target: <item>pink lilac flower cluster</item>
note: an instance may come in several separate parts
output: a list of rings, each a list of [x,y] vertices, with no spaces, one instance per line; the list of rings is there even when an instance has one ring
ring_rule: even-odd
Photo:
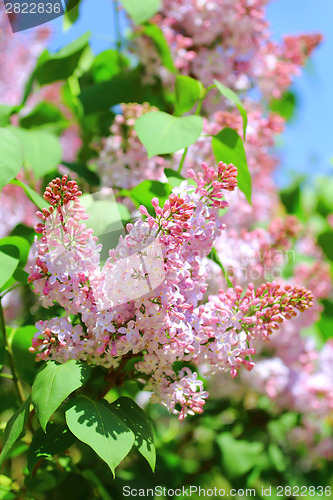
[[[214,78],[237,91],[246,91],[256,84],[266,97],[279,97],[290,86],[293,76],[299,74],[299,67],[303,65],[307,58],[322,39],[321,34],[286,36],[280,45],[272,41],[268,23],[265,17],[266,0],[211,0],[207,1],[197,0],[163,0],[159,13],[152,20],[161,28],[171,49],[175,64],[182,74],[193,76],[208,86],[212,84]],[[158,75],[165,81],[170,81],[170,75],[163,68],[157,52],[151,40],[144,36],[136,38],[136,50],[144,64],[147,78],[151,81]]]
[[[152,200],[155,216],[150,215],[146,207],[139,208],[144,218],[127,226],[127,234],[119,239],[117,247],[109,252],[109,257],[104,266],[100,266],[99,258],[101,247],[92,233],[82,222],[87,217],[79,202],[80,192],[75,181],[68,181],[67,176],[52,180],[43,197],[52,205],[37,214],[43,221],[35,228],[42,237],[34,242],[34,261],[29,277],[45,308],[56,302],[66,310],[66,316],[38,323],[31,350],[36,353],[37,359],[53,359],[63,362],[70,358],[78,359],[114,370],[125,360],[136,357],[135,374],[147,390],[154,391],[153,399],[158,400],[182,420],[187,414],[201,413],[208,394],[204,391],[202,381],[187,367],[178,372],[173,368],[176,361],[210,364],[210,373],[219,370],[229,371],[234,377],[242,364],[249,370],[254,366],[251,357],[255,352],[251,340],[258,337],[265,338],[286,319],[290,319],[312,306],[312,294],[301,287],[268,283],[256,290],[250,285],[243,296],[241,289],[222,291],[206,303],[201,303],[207,287],[207,257],[224,226],[218,212],[227,205],[222,192],[235,189],[237,168],[220,162],[216,170],[203,163],[202,172],[188,174],[197,181],[196,187],[185,182],[173,190],[162,208],[157,199]],[[69,313],[77,317],[72,323],[69,319]]]

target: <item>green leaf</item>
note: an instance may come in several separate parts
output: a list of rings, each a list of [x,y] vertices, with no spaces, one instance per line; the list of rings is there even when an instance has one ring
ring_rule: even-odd
[[[104,111],[117,104],[121,103],[136,102],[136,103],[151,102],[152,96],[158,92],[153,87],[148,85],[143,85],[142,80],[142,76],[138,68],[133,70],[124,72],[115,76],[110,80],[97,83],[82,89],[79,99],[82,102],[85,114],[94,113],[100,111]],[[160,91],[156,96],[159,100],[161,98]]]
[[[6,250],[2,247],[6,247],[10,246],[14,247],[19,250],[10,256],[12,256],[19,259],[19,264],[22,268],[26,265],[30,249],[29,242],[22,237],[18,236],[10,236],[0,239],[0,248],[2,251]]]
[[[138,118],[135,123],[135,129],[140,140],[146,148],[150,159],[154,155],[173,153],[189,146],[195,142],[199,137],[202,131],[203,125],[202,117],[193,115],[182,117],[176,117],[164,112],[149,112]]]
[[[15,106],[3,104],[0,104],[0,127],[4,127],[10,124],[10,118],[13,113],[18,111],[20,107],[19,106]]]
[[[175,110],[175,114],[179,116],[192,109],[195,104],[203,97],[205,92],[205,88],[200,81],[197,80],[188,76],[178,75],[175,82],[175,93],[176,99]]]
[[[12,131],[6,128],[0,128],[0,191],[7,184],[17,175],[20,170],[22,166],[24,157],[23,148],[22,144],[19,138],[16,137]]]
[[[49,53],[47,50],[42,53],[38,61],[34,74],[34,78],[38,81],[40,85],[46,85],[58,81],[67,79],[75,73],[80,71],[81,63],[90,51],[89,45],[89,41],[91,34],[88,32],[55,53]]]
[[[36,331],[36,327],[32,325],[28,325],[17,329],[12,337],[11,348],[14,362],[19,378],[23,380],[30,385],[32,385],[38,369],[39,365],[35,360],[36,355],[30,352],[29,349],[32,344],[32,339]]]
[[[227,272],[224,267],[221,261],[218,256],[217,252],[215,248],[213,248],[208,256],[208,258],[209,258],[218,265],[221,269],[224,277],[226,281],[229,288],[233,288],[233,286],[232,282],[231,282]]]
[[[100,401],[96,402],[84,396],[80,396],[71,401],[66,412],[66,421],[68,426],[71,431],[78,439],[87,444],[107,463],[114,475],[115,469],[130,451],[135,441],[135,437],[133,433],[116,414],[111,411],[110,407],[105,405]]]
[[[27,460],[28,471],[31,473],[35,465],[40,459],[51,458],[52,456],[63,452],[69,448],[75,443],[76,439],[66,426],[52,423],[49,423],[45,433],[39,428],[34,435],[29,448]]]
[[[221,94],[236,105],[243,119],[243,133],[244,139],[245,141],[247,124],[248,122],[247,113],[242,103],[236,93],[218,81],[214,79],[214,83]]]
[[[327,258],[333,261],[333,231],[331,230],[327,230],[319,235],[318,238],[318,242],[323,251]]]
[[[59,364],[53,361],[49,361],[46,365],[37,375],[32,387],[32,402],[38,415],[41,426],[44,431],[50,418],[64,400],[75,390],[82,386],[88,379],[90,375],[90,370],[89,366],[80,362],[74,360],[70,360],[62,364]]]
[[[40,102],[29,114],[24,116],[20,118],[20,125],[24,128],[28,129],[32,128],[41,127],[45,130],[47,130],[54,133],[59,134],[65,129],[68,123],[64,116],[56,106],[48,102]]]
[[[162,4],[161,0],[144,0],[144,2],[136,0],[120,0],[123,6],[135,24],[141,24],[147,21],[157,13],[160,8],[161,8]]]
[[[156,448],[155,450],[153,431],[151,425],[144,411],[131,399],[127,397],[120,397],[118,400],[111,404],[111,406],[116,415],[131,429],[135,436],[135,441],[134,445],[147,461],[154,473],[156,462]]]
[[[22,188],[28,197],[35,205],[41,209],[44,208],[47,204],[45,200],[36,192],[29,186],[17,179],[14,179],[9,183],[15,185],[22,187]]]
[[[267,458],[263,455],[262,455],[264,447],[263,443],[259,442],[253,443],[243,440],[234,439],[230,433],[223,433],[217,437],[217,443],[222,452],[222,457],[223,465],[228,474],[229,475],[234,478],[246,474],[255,466],[263,462]]]
[[[78,18],[79,17],[80,1],[81,0],[70,0],[67,2],[63,23],[64,31],[66,32]]]
[[[295,117],[295,112],[297,108],[298,101],[297,97],[295,93],[290,91],[286,91],[280,98],[273,98],[270,103],[270,108],[273,112],[277,113],[288,121]]]
[[[153,197],[159,198],[160,204],[162,207],[171,193],[171,189],[169,185],[159,181],[149,180],[145,180],[128,192],[128,194],[136,206],[144,205],[151,214],[154,214],[155,212],[151,204],[151,201]]]
[[[13,257],[4,251],[2,251],[0,247],[0,290],[6,282],[11,278],[15,271],[19,263],[19,258],[17,258]]]
[[[215,158],[217,162],[222,161],[227,164],[232,163],[238,168],[238,187],[245,195],[250,204],[251,202],[251,178],[247,163],[243,142],[242,140],[235,130],[229,128],[225,128],[220,133],[213,137],[212,142],[212,146]]]
[[[12,447],[23,431],[25,423],[27,419],[29,414],[30,399],[29,397],[13,415],[9,420],[6,426],[4,434],[4,438],[3,447],[0,456],[0,468],[3,463],[8,453]]]
[[[117,50],[109,49],[97,55],[90,70],[92,74],[93,78],[96,83],[110,80],[115,76],[119,74],[123,71],[123,68],[128,66],[128,60],[121,54]]]
[[[24,161],[27,167],[32,169],[36,177],[40,178],[49,172],[57,168],[62,159],[62,151],[60,143],[56,136],[46,131],[37,129],[29,130],[16,127],[11,127],[11,131],[16,135],[23,145],[24,151]]]
[[[156,49],[161,59],[163,65],[167,69],[172,73],[176,74],[178,71],[174,64],[171,52],[168,44],[161,29],[157,25],[148,23],[143,27],[143,34],[149,37],[153,40]]]

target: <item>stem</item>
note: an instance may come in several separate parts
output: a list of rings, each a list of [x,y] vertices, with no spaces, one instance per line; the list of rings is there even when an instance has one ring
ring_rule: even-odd
[[[181,159],[179,167],[177,172],[180,174],[186,157],[188,150],[188,146],[184,151]]]
[[[0,328],[2,332],[4,340],[4,344],[7,352],[8,353],[9,365],[11,372],[13,381],[17,395],[18,399],[19,399],[20,403],[23,403],[25,399],[23,393],[20,383],[17,376],[13,358],[9,348],[7,339],[5,323],[4,315],[2,306],[1,302],[1,298],[0,301]]]
[[[114,23],[116,38],[116,45],[118,56],[118,60],[120,68],[123,69],[123,60],[121,56],[122,48],[122,37],[120,25],[119,11],[118,6],[117,0],[111,0],[113,1],[114,11]]]

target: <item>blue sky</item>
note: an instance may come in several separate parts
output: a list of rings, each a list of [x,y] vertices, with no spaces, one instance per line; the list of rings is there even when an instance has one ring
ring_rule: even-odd
[[[293,87],[297,95],[299,103],[297,115],[293,121],[288,124],[287,130],[279,140],[282,165],[277,174],[277,179],[280,185],[288,184],[291,178],[305,174],[311,177],[320,174],[333,174],[333,168],[329,161],[333,156],[333,129],[332,125],[333,115],[333,32],[332,28],[333,14],[333,0],[275,0],[268,5],[268,19],[271,25],[274,40],[280,40],[283,34],[294,34],[320,31],[325,36],[322,44],[316,51],[309,65],[303,72],[301,77],[296,78]],[[92,42],[92,47],[95,52],[110,48],[115,40],[114,9],[112,0],[83,0],[81,17],[68,32],[64,33],[62,29],[62,19],[58,18],[50,24],[54,31],[54,35],[51,44],[51,49],[56,49],[81,35],[85,31],[89,30],[93,33]],[[125,18],[121,16],[121,27],[124,31],[126,25]]]

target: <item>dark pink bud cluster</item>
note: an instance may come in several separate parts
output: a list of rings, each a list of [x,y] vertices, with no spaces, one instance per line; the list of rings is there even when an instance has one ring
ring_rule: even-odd
[[[75,201],[79,199],[77,198],[83,194],[78,188],[76,181],[72,180],[68,180],[68,176],[64,175],[61,180],[59,177],[51,181],[45,191],[43,196],[44,200],[48,202],[54,208],[65,205],[71,200]]]

